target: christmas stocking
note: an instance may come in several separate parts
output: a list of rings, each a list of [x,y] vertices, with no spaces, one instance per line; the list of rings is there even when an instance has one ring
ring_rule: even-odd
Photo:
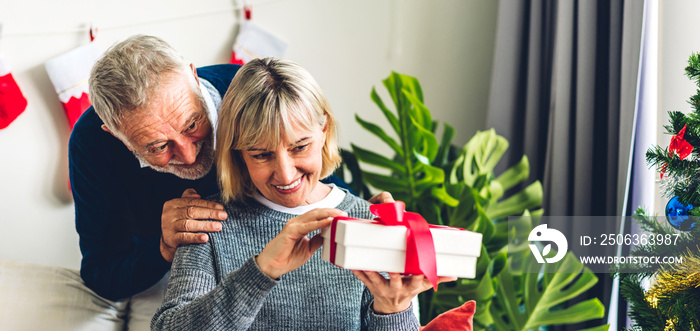
[[[232,55],[230,63],[239,64],[244,64],[255,58],[262,58],[271,56],[278,57],[282,57],[287,47],[287,43],[271,33],[249,20],[245,20],[241,24],[240,30],[233,46]]]
[[[71,130],[78,119],[86,109],[90,107],[88,84],[88,80],[90,73],[92,67],[101,54],[96,44],[92,43],[87,44],[52,59],[45,63],[46,70],[65,111]]]
[[[18,117],[25,109],[27,105],[27,100],[23,95],[12,75],[3,55],[0,53],[0,129],[4,129]]]

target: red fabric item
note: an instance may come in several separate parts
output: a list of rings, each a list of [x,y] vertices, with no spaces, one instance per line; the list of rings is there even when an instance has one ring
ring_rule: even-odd
[[[245,7],[244,5],[244,11],[245,19],[247,20],[251,20],[252,16],[252,7],[250,5],[246,5]]]
[[[95,43],[91,42],[48,60],[45,63],[45,68],[65,112],[71,130],[83,112],[90,107],[88,79],[89,79],[91,69],[94,64],[101,55],[99,49]]]
[[[236,55],[235,51],[232,51],[232,53],[230,61],[231,64],[236,64],[243,65],[245,64],[243,60],[238,58]]]
[[[75,124],[84,111],[88,109],[91,105],[88,94],[83,92],[80,99],[72,97],[66,103],[62,103],[66,115],[68,119],[71,130],[72,130]]]
[[[689,155],[693,151],[693,146],[685,140],[683,139],[687,124],[679,131],[679,133],[673,136],[670,143],[669,148],[669,153],[671,154],[676,153],[680,159],[683,159]]]
[[[452,331],[473,331],[473,316],[475,312],[476,301],[468,301],[461,306],[450,310],[439,315],[425,326],[421,327],[421,331],[443,331],[447,330]]]
[[[275,57],[279,58],[283,57],[287,47],[287,43],[283,40],[260,26],[250,19],[245,19],[240,25],[239,30],[233,45],[231,54],[230,63],[243,65],[256,58]]]
[[[434,289],[437,290],[438,278],[435,257],[435,251],[433,239],[427,222],[421,215],[405,211],[405,203],[401,201],[397,201],[393,203],[374,204],[370,206],[370,211],[375,215],[379,217],[374,220],[387,225],[402,225],[407,227],[406,255],[405,270],[406,274],[424,274],[432,284]]]
[[[687,123],[676,135],[672,136],[669,146],[669,156],[673,156],[674,153],[678,155],[681,160],[685,158],[690,155],[694,148],[691,144],[684,140],[684,136],[687,125]],[[668,165],[665,163],[662,167],[660,177],[663,178]]]
[[[4,129],[16,119],[26,108],[27,102],[15,80],[11,73],[9,73],[0,77],[0,129]]]

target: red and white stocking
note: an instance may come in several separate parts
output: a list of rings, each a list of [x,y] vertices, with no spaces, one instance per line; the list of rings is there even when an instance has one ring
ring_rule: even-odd
[[[0,55],[0,129],[4,129],[16,119],[25,109],[27,105],[27,101],[16,82],[4,57],[1,53]]]
[[[241,23],[240,30],[233,45],[230,63],[243,65],[253,59],[258,58],[262,58],[272,56],[281,58],[286,50],[288,43],[254,23],[250,19],[250,9],[246,8],[246,19]]]
[[[82,114],[91,104],[89,100],[88,81],[92,67],[101,54],[96,44],[92,43],[87,44],[52,59],[45,63],[46,70],[65,111],[71,130],[76,122]]]

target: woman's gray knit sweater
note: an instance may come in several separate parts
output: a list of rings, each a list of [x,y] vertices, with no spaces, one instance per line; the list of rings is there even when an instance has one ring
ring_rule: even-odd
[[[419,324],[411,308],[395,314],[381,315],[374,313],[370,307],[373,300],[372,294],[352,273],[321,260],[321,250],[317,251],[307,263],[275,280],[261,272],[254,260],[254,256],[260,253],[269,241],[277,235],[288,220],[296,216],[267,208],[252,198],[226,205],[228,220],[222,222],[224,228],[219,232],[209,234],[209,241],[204,244],[186,245],[178,248],[173,262],[167,291],[163,305],[154,316],[151,325],[153,330],[374,330],[419,330]],[[367,202],[347,193],[337,208],[356,218],[372,218]]]

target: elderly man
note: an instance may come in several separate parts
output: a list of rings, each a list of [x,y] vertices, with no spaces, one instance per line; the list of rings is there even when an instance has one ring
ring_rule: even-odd
[[[216,222],[196,222],[197,219],[226,219],[221,206],[198,198],[215,193],[217,189],[215,171],[211,171],[213,158],[213,127],[222,97],[239,66],[233,65],[217,65],[196,69],[162,40],[149,36],[134,36],[110,48],[94,66],[89,81],[92,107],[87,110],[76,124],[69,141],[69,170],[75,204],[76,222],[82,256],[81,275],[87,286],[105,298],[113,300],[122,299],[144,291],[159,281],[168,272],[177,244],[207,241],[206,234],[192,232],[211,232],[221,228]]]
[[[207,232],[220,231],[220,222],[198,222],[202,219],[226,220],[226,214],[221,205],[200,198],[217,193],[216,170],[212,169],[214,148],[214,129],[221,100],[239,65],[214,65],[197,69],[163,41],[155,37],[138,35],[114,45],[94,66],[89,82],[92,107],[87,110],[75,125],[69,144],[69,168],[82,255],[81,274],[85,284],[105,299],[118,300],[140,293],[158,283],[168,271],[177,246],[182,244],[207,242]]]

